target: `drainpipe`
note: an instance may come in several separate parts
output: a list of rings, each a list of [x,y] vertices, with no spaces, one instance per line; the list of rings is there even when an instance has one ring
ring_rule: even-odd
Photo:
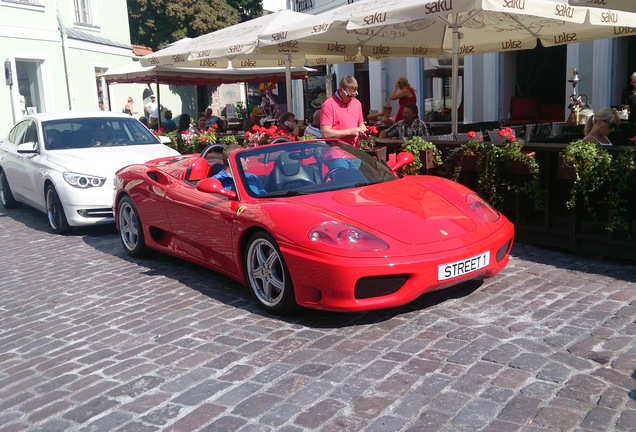
[[[67,92],[68,106],[69,110],[73,111],[73,101],[71,83],[71,74],[69,64],[69,60],[67,40],[67,34],[59,9],[56,9],[57,13],[57,18],[61,37],[64,66],[66,87]]]

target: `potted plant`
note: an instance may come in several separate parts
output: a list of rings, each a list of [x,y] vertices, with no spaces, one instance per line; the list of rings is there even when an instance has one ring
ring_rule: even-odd
[[[232,144],[238,144],[237,136],[233,135],[225,135],[218,138],[218,143],[226,145],[226,146]]]
[[[502,210],[507,190],[517,194],[523,194],[528,196],[533,200],[535,208],[541,208],[543,204],[543,192],[541,188],[539,167],[533,153],[523,151],[522,143],[518,142],[511,128],[504,128],[498,132],[504,140],[502,144],[498,145],[478,139],[474,131],[468,132],[469,141],[461,145],[450,153],[446,160],[446,175],[454,180],[458,180],[462,170],[475,170],[477,174],[477,184],[476,189],[479,194],[497,208]],[[514,181],[510,178],[510,174],[528,174],[530,178],[523,181]]]
[[[636,147],[632,147],[628,150],[620,153],[613,161],[611,173],[610,188],[607,197],[610,208],[609,220],[606,229],[611,232],[616,231],[629,231],[630,225],[628,218],[630,201],[629,197],[634,196],[634,192],[636,188]]]
[[[570,143],[560,154],[560,177],[564,178],[571,177],[573,181],[568,200],[566,202],[566,208],[573,209],[577,206],[577,201],[582,200],[591,215],[595,215],[595,209],[590,202],[590,195],[599,190],[608,182],[610,170],[612,166],[612,157],[609,152],[597,144],[581,140],[577,140]],[[568,176],[568,167],[572,170]]]
[[[413,162],[403,167],[402,170],[405,174],[419,174],[423,169],[427,170],[442,165],[442,159],[440,150],[432,143],[423,139],[422,137],[416,136],[409,138],[405,138],[401,147],[401,151],[405,151],[413,154],[415,158]]]
[[[296,136],[285,132],[275,125],[268,127],[254,125],[251,130],[244,133],[247,142],[246,146],[251,147],[269,144],[273,140],[280,137],[285,138],[289,141],[296,141]]]

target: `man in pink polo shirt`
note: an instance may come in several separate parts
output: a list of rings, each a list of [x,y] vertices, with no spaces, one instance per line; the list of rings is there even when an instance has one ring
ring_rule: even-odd
[[[358,92],[358,84],[355,78],[351,76],[344,76],[340,81],[339,86],[334,95],[323,103],[321,109],[321,117],[320,122],[323,138],[337,138],[359,148],[359,136],[365,137],[367,129],[364,120],[360,101],[356,99]]]

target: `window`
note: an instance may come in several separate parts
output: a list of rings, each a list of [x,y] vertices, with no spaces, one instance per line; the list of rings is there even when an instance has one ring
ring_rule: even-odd
[[[7,7],[11,7],[30,10],[40,11],[44,11],[44,7],[43,0],[0,0],[0,6]]]
[[[21,114],[23,115],[40,112],[45,112],[45,109],[41,71],[43,61],[32,59],[15,59],[16,71],[16,79],[18,86]]]
[[[107,71],[107,68],[101,68],[95,67],[96,86],[98,105],[98,109],[104,111],[110,110],[109,103],[108,105],[108,100],[105,96],[104,91],[105,86],[106,86],[104,78],[101,75]]]
[[[91,9],[91,5],[90,0],[74,0],[75,12],[75,22],[79,24],[91,25],[93,23]]]

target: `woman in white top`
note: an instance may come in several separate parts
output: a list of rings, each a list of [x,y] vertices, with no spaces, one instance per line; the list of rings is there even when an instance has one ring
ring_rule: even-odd
[[[612,108],[603,108],[593,113],[586,121],[584,129],[585,135],[583,139],[584,142],[594,142],[600,145],[612,145],[612,144],[608,137],[620,124],[620,118],[618,112]]]

